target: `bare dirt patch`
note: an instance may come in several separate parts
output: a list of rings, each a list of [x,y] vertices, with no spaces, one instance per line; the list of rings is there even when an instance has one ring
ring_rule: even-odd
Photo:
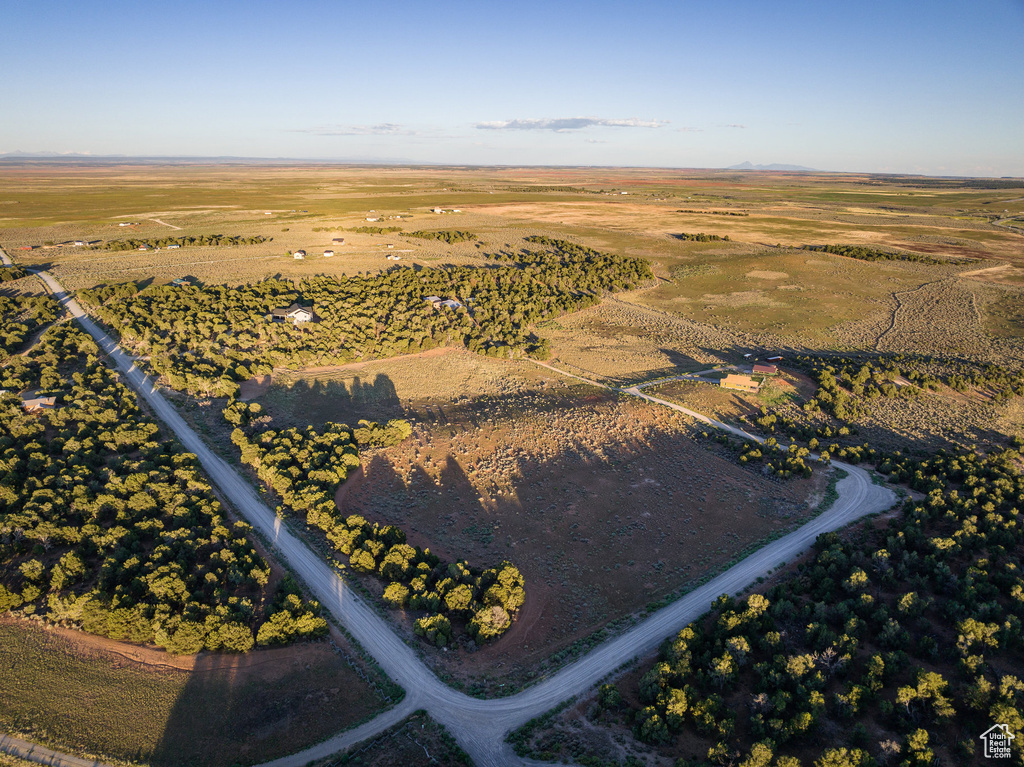
[[[714,455],[692,441],[687,419],[668,409],[581,385],[573,393],[529,394],[477,401],[468,407],[418,413],[414,437],[400,446],[364,456],[365,478],[344,497],[345,511],[362,513],[371,521],[401,525],[414,545],[426,546],[448,560],[467,558],[473,565],[489,566],[509,557],[526,577],[528,602],[515,628],[499,642],[479,650],[470,645],[434,657],[443,670],[467,681],[481,674],[513,683],[534,677],[546,657],[617,618],[628,615],[730,560],[739,550],[773,532],[796,523],[807,513],[808,481],[777,484]]]
[[[754,270],[747,272],[745,276],[751,278],[773,280],[785,279],[789,277],[788,273],[779,271],[761,270]]]

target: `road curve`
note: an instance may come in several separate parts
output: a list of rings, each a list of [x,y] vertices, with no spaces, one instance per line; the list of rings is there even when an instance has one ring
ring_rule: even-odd
[[[504,741],[505,734],[568,698],[583,693],[627,661],[654,650],[661,641],[704,613],[719,594],[734,594],[806,549],[820,533],[841,528],[857,518],[889,508],[896,499],[891,491],[873,484],[867,471],[835,462],[850,475],[837,484],[838,498],[832,508],[791,533],[767,545],[696,590],[660,610],[558,672],[514,696],[486,701],[472,698],[445,686],[379,616],[317,555],[296,538],[259,497],[256,491],[225,461],[214,454],[186,424],[155,385],[113,341],[82,310],[50,274],[36,271],[73,317],[93,336],[125,376],[125,381],[137,391],[191,453],[195,454],[212,480],[233,505],[275,547],[277,555],[303,579],[319,602],[336,617],[393,680],[407,690],[405,700],[368,723],[299,753],[267,763],[264,767],[299,767],[375,735],[421,707],[447,728],[479,767],[525,764]],[[680,410],[705,423],[751,440],[754,436],[633,388],[620,391]],[[562,375],[569,375],[549,365],[543,365]],[[580,376],[571,376],[610,389]]]

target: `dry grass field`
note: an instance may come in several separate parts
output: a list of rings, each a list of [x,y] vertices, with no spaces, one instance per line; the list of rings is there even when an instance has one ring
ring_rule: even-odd
[[[310,745],[371,715],[381,705],[377,694],[324,642],[256,652],[241,656],[206,654],[185,658],[61,629],[45,629],[31,622],[0,617],[0,729],[74,753],[83,753],[123,762],[155,765],[229,765],[259,762]]]
[[[477,566],[490,566],[510,557],[525,574],[529,596],[526,607],[508,636],[481,651],[470,645],[434,658],[445,671],[468,683],[521,682],[533,676],[546,658],[613,620],[628,615],[724,563],[749,544],[797,522],[813,508],[824,478],[779,485],[738,467],[693,442],[689,420],[672,411],[584,385],[569,385],[503,369],[513,364],[482,359],[490,372],[459,355],[432,356],[449,366],[442,379],[476,381],[449,400],[422,378],[415,385],[406,370],[414,359],[375,363],[380,371],[360,385],[350,378],[313,388],[288,378],[259,397],[277,422],[306,423],[345,416],[352,411],[353,392],[367,404],[355,409],[381,418],[401,414],[415,423],[413,438],[396,447],[363,454],[364,473],[346,485],[342,509],[406,529],[412,542],[451,560],[464,557]]]
[[[649,258],[664,282],[635,301],[716,329],[785,339],[794,344],[851,347],[875,343],[897,306],[893,294],[985,267],[985,262],[1022,265],[1021,235],[992,222],[1024,212],[1019,191],[860,176],[710,171],[625,170],[302,167],[56,167],[26,165],[0,168],[0,242],[27,264],[48,264],[72,289],[131,279],[164,282],[187,275],[203,282],[242,283],[267,277],[374,272],[401,265],[483,264],[484,254],[519,248],[529,233],[566,237],[600,249]],[[213,234],[262,235],[270,240],[260,245],[117,253],[70,246],[17,251],[23,244]],[[981,264],[942,267],[892,262],[864,263],[841,257],[792,250],[803,244],[839,243],[901,249],[937,257],[978,259]],[[445,228],[472,231],[479,241],[451,245],[394,234],[360,234],[351,230],[361,226],[400,227],[404,231]],[[1003,311],[992,330],[999,336],[1017,336],[1024,330],[1017,315]],[[682,242],[671,235],[683,232],[730,236],[730,242]],[[321,255],[336,235],[346,238],[332,259]],[[1014,291],[1020,281],[985,278],[990,284]],[[286,253],[306,249],[308,258],[297,262]],[[459,213],[432,214],[434,206]]]

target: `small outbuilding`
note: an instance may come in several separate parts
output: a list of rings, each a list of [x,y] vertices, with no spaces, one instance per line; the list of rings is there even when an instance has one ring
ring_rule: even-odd
[[[753,364],[753,374],[770,375],[778,375],[778,369],[775,365],[761,364]]]
[[[306,254],[305,250],[298,250],[293,252],[293,259],[300,260],[305,258]]]
[[[333,257],[335,255],[333,250],[328,249],[323,252],[323,256],[329,258],[329,257]]]
[[[721,380],[720,385],[723,388],[751,392],[757,392],[761,384],[754,380],[751,376],[739,374],[728,374]]]
[[[335,245],[342,245],[345,243],[345,239],[340,237],[338,238],[333,238],[331,242]]]

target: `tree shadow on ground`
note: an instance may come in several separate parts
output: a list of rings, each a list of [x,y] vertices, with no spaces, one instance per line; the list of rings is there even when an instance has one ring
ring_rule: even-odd
[[[381,421],[403,417],[406,412],[392,379],[385,374],[376,374],[366,380],[357,375],[350,381],[328,380],[313,378],[302,378],[285,387],[279,387],[273,395],[273,409],[288,425],[303,428],[311,424],[319,426],[328,421],[353,425],[361,419]]]
[[[377,696],[347,663],[325,641],[239,654],[201,653],[185,687],[174,706],[157,745],[151,754],[137,757],[157,767],[216,767],[265,761],[303,749],[371,714],[381,702]]]

